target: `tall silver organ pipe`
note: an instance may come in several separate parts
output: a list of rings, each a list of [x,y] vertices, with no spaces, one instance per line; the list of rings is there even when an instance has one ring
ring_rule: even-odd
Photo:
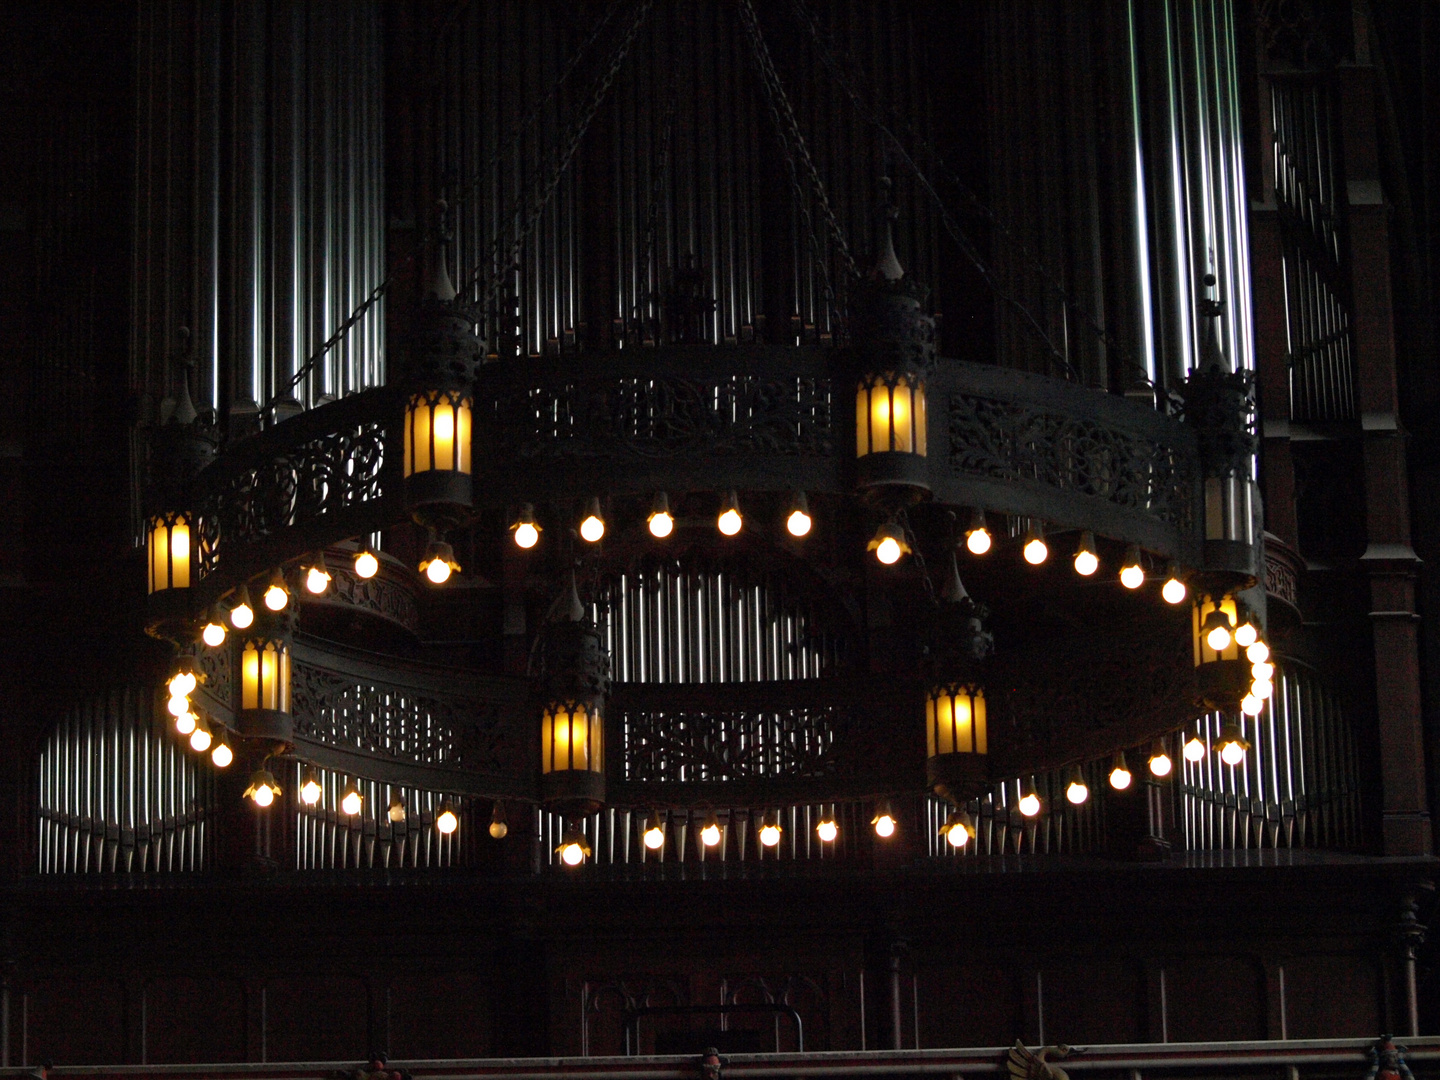
[[[151,420],[176,389],[181,358],[195,362],[198,404],[232,416],[232,434],[250,429],[257,410],[288,387],[294,374],[385,277],[381,11],[378,0],[261,5],[192,0],[164,4],[147,0],[139,8],[132,356],[134,383],[143,388]],[[281,414],[384,382],[383,300],[367,313],[296,388]]]

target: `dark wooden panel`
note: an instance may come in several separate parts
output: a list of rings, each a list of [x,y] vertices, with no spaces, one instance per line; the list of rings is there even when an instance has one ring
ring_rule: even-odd
[[[145,988],[145,1062],[156,1064],[182,1064],[208,1062],[237,1062],[245,1060],[245,999],[243,985],[231,979],[181,976],[158,978],[150,981]]]
[[[490,1056],[494,1053],[491,1026],[491,1001],[480,978],[472,972],[456,972],[451,974],[419,974],[393,979],[389,989],[389,1055],[397,1059],[461,1058]]]
[[[359,978],[334,975],[330,976],[298,977],[273,981],[267,985],[265,1017],[266,1044],[265,1055],[268,1061],[355,1061],[366,1057],[371,1050],[368,1031],[369,1001],[366,983]]]
[[[1141,972],[1135,966],[1117,961],[1084,962],[1044,968],[1042,987],[1044,1039],[1047,1043],[1066,1043],[1073,1045],[1138,1042],[1143,1040],[1145,1010]]]
[[[1291,1039],[1318,1038],[1363,1037],[1382,1030],[1381,1003],[1381,980],[1374,961],[1359,956],[1317,955],[1297,958],[1284,964],[1287,1035]]]
[[[25,1053],[28,1064],[84,1065],[125,1062],[124,990],[120,981],[58,975],[36,980],[27,986]]]
[[[1198,956],[1179,961],[1165,968],[1166,988],[1167,1033],[1169,1041],[1223,1041],[1256,1040],[1265,1038],[1266,1007],[1263,971],[1257,963],[1247,958],[1228,956]]]
[[[926,1049],[950,1047],[1003,1045],[1013,1042],[1023,1031],[1023,998],[1019,973],[998,967],[965,966],[952,968],[921,969],[918,973],[919,1025],[921,1046]],[[887,1037],[888,1016],[880,1016],[881,1038]]]

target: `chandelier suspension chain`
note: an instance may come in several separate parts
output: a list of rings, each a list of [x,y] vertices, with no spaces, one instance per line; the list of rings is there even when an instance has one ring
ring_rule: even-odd
[[[878,106],[873,106],[864,99],[831,47],[826,44],[815,16],[805,0],[791,0],[792,10],[808,32],[824,65],[864,118],[873,125],[891,145],[914,175],[939,211],[947,231],[975,266],[991,289],[1001,300],[1021,313],[1051,352],[1074,378],[1079,375],[1031,314],[1020,302],[999,288],[990,271],[938,192],[905,146],[880,116]],[[885,107],[900,123],[918,147],[926,153],[944,178],[959,190],[976,214],[995,227],[1023,258],[1028,266],[1059,299],[1067,309],[1075,313],[1101,342],[1134,370],[1134,355],[1121,343],[1116,341],[1095,318],[1089,309],[1071,295],[983,199],[949,168],[931,144],[906,120],[898,115],[892,105]]]
[[[496,306],[505,280],[520,268],[525,246],[568,168],[597,110],[621,69],[640,28],[653,5],[653,0],[641,0],[625,36],[616,46],[607,69],[595,82],[584,109],[576,120],[566,144],[545,184],[533,193],[528,213],[510,246],[507,260],[503,266],[486,276],[483,262],[475,268],[466,283],[466,291],[480,285],[478,298],[483,312]],[[491,263],[499,257],[504,233],[497,236],[491,246]]]

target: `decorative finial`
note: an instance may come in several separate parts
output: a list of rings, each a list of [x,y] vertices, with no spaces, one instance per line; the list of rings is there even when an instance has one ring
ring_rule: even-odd
[[[172,423],[187,426],[194,424],[198,417],[189,389],[190,372],[193,366],[193,361],[190,355],[191,330],[187,327],[183,326],[178,328],[177,335],[180,341],[179,350],[179,390],[174,409],[170,418]]]
[[[950,556],[950,573],[942,591],[942,599],[949,603],[962,604],[973,602],[958,573],[958,563],[953,550]]]
[[[579,597],[575,572],[572,567],[569,573],[568,590],[560,593],[552,604],[547,616],[548,621],[556,623],[570,622],[575,623],[583,622],[585,618],[585,609]]]
[[[449,277],[446,255],[446,250],[451,237],[448,228],[447,215],[448,205],[444,199],[438,199],[437,204],[437,212],[438,224],[431,270],[425,289],[426,294],[445,303],[451,303],[458,295]]]
[[[898,217],[898,211],[891,199],[892,182],[888,174],[880,177],[881,198],[878,210],[877,237],[877,261],[870,275],[875,279],[890,282],[901,281],[905,273],[895,253],[893,235],[893,223]]]

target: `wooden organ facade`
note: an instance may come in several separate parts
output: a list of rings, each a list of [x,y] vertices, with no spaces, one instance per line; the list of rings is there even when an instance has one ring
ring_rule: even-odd
[[[2,403],[0,540],[0,1067],[317,1061],[826,1051],[1354,1038],[1436,1030],[1431,824],[1439,600],[1420,560],[1440,556],[1431,272],[1423,255],[1440,189],[1414,156],[1440,123],[1440,105],[1410,66],[1440,38],[1440,13],[1398,14],[1357,0],[942,4],[921,0],[241,3],[138,0],[92,20],[81,5],[20,5],[0,18],[17,40],[0,106],[22,160],[0,167],[0,307],[18,328],[0,358],[17,394]],[[1273,692],[1244,717],[1197,691],[1189,605],[1170,611],[1150,586],[1185,569],[1256,614],[1272,650]],[[445,437],[474,494],[419,500],[400,420],[431,355],[455,344],[424,319],[439,310],[468,327],[440,390],[467,410]],[[222,649],[189,632],[263,590],[275,566],[295,603],[266,628],[287,662],[283,697],[246,705],[238,630]],[[925,700],[933,680],[984,688],[989,739],[967,788],[926,774]],[[592,786],[559,801],[541,778],[541,711],[563,707],[583,721]],[[855,387],[904,387],[917,437],[856,466]],[[236,753],[226,770],[176,736],[163,685],[177,658],[194,665],[196,716]],[[147,589],[146,536],[184,510],[186,584]],[[1204,427],[1206,365],[1241,387],[1239,426]],[[556,666],[587,641],[597,650],[584,694]],[[442,541],[456,576],[439,589],[414,569]],[[904,542],[898,572],[861,555],[871,533]],[[187,436],[203,466],[182,477],[161,450]],[[744,511],[745,531],[730,547],[712,535],[723,508]],[[279,791],[264,809],[241,792],[267,768]],[[985,515],[997,550],[984,562],[965,541]],[[293,574],[316,565],[330,574],[324,594],[304,595]],[[1233,766],[1218,753],[1238,716],[1248,749]],[[1113,579],[1132,557],[1147,573],[1144,596]],[[593,506],[606,538],[586,548],[575,527]],[[1093,581],[1070,571],[1087,542],[1105,571]],[[1050,542],[1044,567],[1019,561],[1032,539]],[[962,847],[946,838],[959,813],[974,827]],[[866,370],[878,325],[888,367]],[[183,588],[198,609],[162,608]]]

